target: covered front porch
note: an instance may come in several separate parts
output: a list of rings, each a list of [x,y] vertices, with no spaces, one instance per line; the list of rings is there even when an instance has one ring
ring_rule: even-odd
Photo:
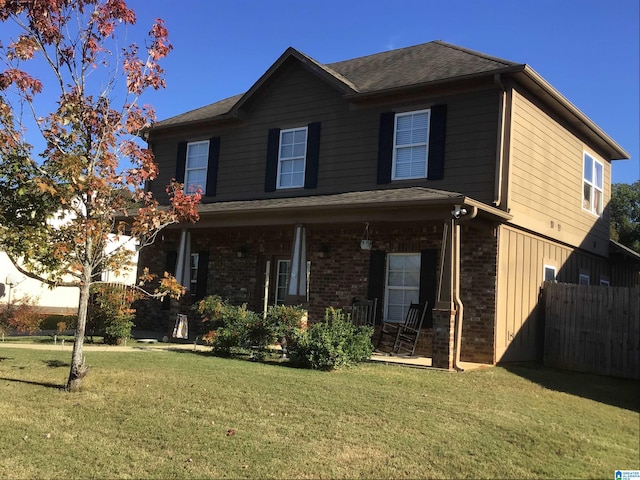
[[[168,230],[141,258],[140,265],[152,265],[152,272],[175,271],[190,292],[181,304],[155,306],[155,311],[146,310],[145,318],[155,318],[156,324],[142,327],[170,329],[176,313],[188,313],[190,303],[206,295],[216,294],[237,304],[245,303],[255,312],[264,312],[271,304],[301,304],[307,309],[310,322],[321,321],[327,307],[341,308],[348,313],[354,300],[377,298],[376,326],[383,321],[402,321],[410,302],[427,302],[430,306],[413,359],[403,358],[399,361],[453,370],[456,350],[463,353],[461,360],[493,364],[493,330],[496,240],[492,233],[493,226],[503,213],[455,193],[414,187],[413,188],[309,197],[215,203],[200,205],[201,221],[187,229]],[[466,314],[464,335],[456,331],[457,315],[463,300]],[[469,220],[462,224],[451,214],[465,209]],[[465,253],[456,256],[455,249],[460,239]],[[487,264],[495,267],[486,274],[483,270]],[[469,277],[461,274],[466,265]]]

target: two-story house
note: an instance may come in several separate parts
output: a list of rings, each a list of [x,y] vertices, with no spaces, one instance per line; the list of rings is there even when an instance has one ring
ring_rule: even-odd
[[[457,359],[487,363],[535,358],[539,332],[536,310],[541,286],[545,280],[594,283],[637,282],[638,275],[621,270],[609,261],[609,224],[607,206],[610,195],[611,160],[628,158],[626,152],[530,67],[438,41],[325,65],[290,47],[247,92],[159,122],[147,132],[160,169],[160,177],[149,187],[160,201],[171,178],[184,182],[186,191],[203,191],[200,222],[165,231],[154,246],[141,253],[139,265],[173,273],[188,287],[191,300],[215,293],[260,312],[269,305],[290,302],[307,306],[310,321],[322,320],[325,307],[348,307],[354,298],[378,298],[378,321],[401,321],[411,301],[429,301],[430,308],[420,353],[433,357],[433,365],[451,369]],[[169,305],[157,303],[139,311],[138,327],[170,329]]]

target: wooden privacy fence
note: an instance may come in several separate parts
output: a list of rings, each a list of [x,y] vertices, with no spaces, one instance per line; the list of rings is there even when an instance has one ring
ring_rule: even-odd
[[[545,313],[544,365],[576,371],[636,379],[640,379],[640,287],[630,287],[589,286],[546,282],[543,289]]]

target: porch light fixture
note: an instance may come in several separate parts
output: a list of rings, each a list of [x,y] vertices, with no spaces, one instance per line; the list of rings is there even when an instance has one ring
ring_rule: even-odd
[[[452,216],[456,219],[458,219],[467,214],[467,210],[461,205],[455,205],[453,210],[451,212]]]
[[[369,237],[369,223],[365,221],[365,227],[361,240],[360,244],[360,248],[363,250],[371,250],[372,246],[372,242]]]

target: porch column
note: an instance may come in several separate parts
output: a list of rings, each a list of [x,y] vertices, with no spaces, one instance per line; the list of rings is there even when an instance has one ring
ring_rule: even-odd
[[[457,273],[454,243],[455,225],[452,219],[451,223],[444,223],[440,264],[440,276],[436,301],[433,311],[433,324],[434,334],[432,352],[432,366],[450,370],[454,368],[454,353],[455,347],[454,338],[456,313],[453,298],[455,277]]]
[[[290,267],[290,274],[287,295],[288,302],[293,303],[305,303],[307,300],[307,263],[306,240],[306,234],[304,225],[296,225],[294,233],[294,240],[292,248],[292,255]]]
[[[184,286],[189,291],[191,284],[191,249],[190,232],[186,229],[182,229],[176,265],[175,277],[178,283]]]

